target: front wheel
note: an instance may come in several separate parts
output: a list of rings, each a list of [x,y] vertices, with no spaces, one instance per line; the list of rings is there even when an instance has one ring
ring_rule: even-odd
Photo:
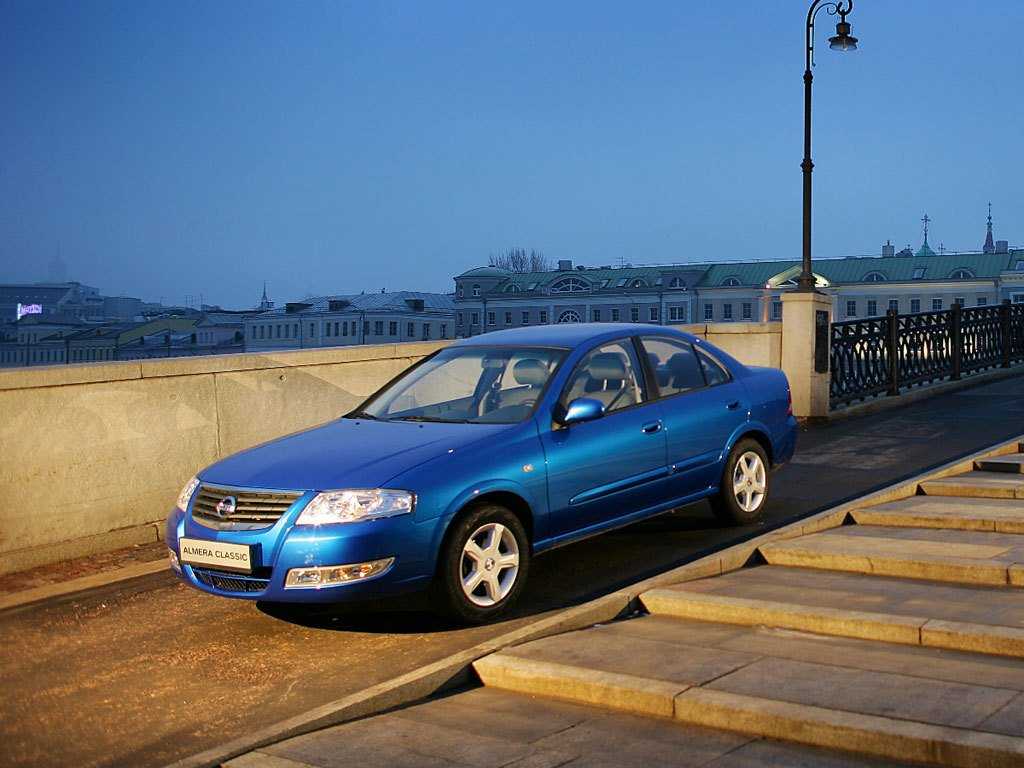
[[[768,459],[762,446],[755,440],[745,439],[738,442],[729,454],[723,474],[718,494],[711,499],[712,508],[719,519],[730,525],[745,525],[759,522],[763,517],[769,494],[769,482]]]
[[[530,560],[529,545],[522,523],[509,509],[498,505],[483,504],[455,523],[442,551],[438,584],[441,607],[456,618],[469,623],[483,623],[505,611],[515,602],[525,583]]]

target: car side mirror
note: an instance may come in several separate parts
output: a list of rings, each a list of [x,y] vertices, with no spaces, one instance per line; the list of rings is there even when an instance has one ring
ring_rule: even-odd
[[[557,420],[563,426],[595,420],[603,416],[605,412],[605,405],[597,399],[582,397],[572,401]]]

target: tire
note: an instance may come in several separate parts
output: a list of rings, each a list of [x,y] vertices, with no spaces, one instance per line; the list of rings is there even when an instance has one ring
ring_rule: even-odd
[[[726,524],[736,526],[753,524],[762,521],[769,497],[770,481],[769,463],[765,450],[757,441],[747,438],[739,441],[733,448],[726,462],[718,494],[711,498],[711,506],[718,519]]]
[[[519,518],[504,506],[483,503],[455,522],[442,548],[436,582],[438,607],[446,614],[465,623],[480,624],[491,620],[506,611],[517,599],[525,584],[530,562],[530,545]]]

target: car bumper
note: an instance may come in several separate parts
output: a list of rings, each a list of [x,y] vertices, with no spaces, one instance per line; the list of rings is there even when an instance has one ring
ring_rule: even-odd
[[[205,592],[228,598],[296,603],[333,603],[356,602],[419,591],[429,585],[432,563],[427,553],[433,540],[433,521],[419,524],[409,515],[368,522],[315,527],[295,526],[282,520],[270,528],[253,531],[221,531],[201,526],[176,507],[167,518],[165,542],[178,561],[170,567],[188,585]],[[233,573],[213,567],[182,562],[179,541],[182,537],[250,546],[252,561],[252,573]],[[384,572],[358,580],[316,587],[285,588],[287,573],[292,569],[365,563],[394,557],[393,562]]]

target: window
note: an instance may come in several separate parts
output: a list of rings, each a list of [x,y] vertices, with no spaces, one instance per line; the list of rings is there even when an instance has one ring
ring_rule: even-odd
[[[407,335],[410,339],[415,336],[415,322],[407,322]]]
[[[512,312],[506,311],[504,314],[504,321],[505,325],[511,325],[513,321],[512,320]]]
[[[342,323],[342,335],[346,337],[349,335],[349,324],[347,320]],[[355,335],[354,331],[355,325],[353,321],[352,328],[352,335]]]
[[[655,322],[659,320],[659,307],[649,307],[649,321]]]
[[[886,280],[885,275],[880,272],[871,272],[864,276],[862,282],[882,282]]]
[[[457,312],[456,318],[457,322],[457,325],[462,325],[464,321],[464,317],[463,312]]]
[[[374,335],[379,336],[383,336],[383,321],[374,321]]]
[[[464,286],[463,285],[459,285],[458,290],[458,298],[464,298],[465,292]]]
[[[621,317],[620,309],[616,308],[611,310],[611,320],[614,322],[619,322]]]
[[[1014,268],[1015,271],[1024,271],[1024,259],[1016,260]]]
[[[331,336],[331,326],[330,322],[326,322],[324,328],[325,328],[324,335],[328,337]]]
[[[447,323],[440,323],[440,338],[447,338]]]
[[[472,295],[475,297],[479,297],[481,294],[481,290],[480,285],[474,284],[472,287]]]
[[[569,323],[578,323],[582,321],[579,313],[574,310],[566,310],[561,313],[556,322],[560,324]]]
[[[529,324],[529,311],[523,311],[521,314],[521,321],[523,325]]]
[[[422,326],[422,340],[430,340],[431,336],[430,324],[425,322]]]
[[[394,337],[398,335],[398,321],[389,321],[389,336]]]
[[[550,291],[553,293],[563,293],[584,292],[590,289],[589,284],[579,278],[573,277],[569,277],[558,281],[552,285]]]
[[[878,315],[877,306],[877,300],[871,299],[867,300],[866,317],[874,317]]]
[[[914,267],[912,275],[912,279],[916,280],[923,279],[924,275],[926,271],[926,267],[917,266],[919,267]]]
[[[673,277],[669,284],[669,289],[682,289],[686,287],[685,281],[679,277]]]
[[[539,310],[539,322],[542,324],[546,324],[548,321],[547,310]]]
[[[601,346],[589,353],[580,363],[574,371],[560,401],[563,407],[581,397],[600,400],[608,413],[643,402],[645,398],[640,385],[641,378],[637,374],[638,365],[633,346],[630,342],[616,342]]]
[[[658,337],[642,337],[641,341],[657,382],[659,391],[662,396],[669,396],[704,387],[705,381],[700,365],[691,344]]]
[[[771,308],[771,319],[775,321],[780,321],[782,317],[783,306],[781,301],[773,301]]]
[[[298,322],[294,323],[293,332],[291,338],[298,338],[299,330],[300,326]]]
[[[742,308],[742,320],[752,320],[752,302],[745,302],[741,304]]]
[[[315,324],[310,322],[309,327],[309,335],[311,338],[315,337],[316,333],[315,332]]]
[[[988,297],[980,296],[978,297],[977,298],[977,306],[987,306],[988,303],[987,298]]]
[[[722,365],[703,349],[698,346],[696,349],[706,381],[708,386],[714,386],[720,384],[727,383],[730,379],[730,375]]]
[[[592,309],[592,322],[601,322],[601,309]]]
[[[725,303],[722,308],[723,310],[723,320],[729,321],[733,320],[733,307],[731,303]]]
[[[1011,295],[1011,304],[1024,304],[1024,293],[1016,293]]]
[[[684,307],[680,306],[673,306],[669,308],[669,317],[670,321],[676,321],[681,322],[686,320],[685,316]]]
[[[630,286],[632,288],[642,288],[647,286],[647,283],[642,279],[635,279],[631,281]]]
[[[478,325],[479,323],[479,314],[478,312],[474,312],[472,313],[471,314],[471,325]]]
[[[941,311],[943,308],[943,298],[932,298],[932,311]]]
[[[888,308],[890,311],[894,311],[898,313],[900,309],[900,304],[898,299],[890,299],[888,303]]]
[[[264,336],[265,327],[261,325],[258,329],[259,331],[259,338],[263,340]]]
[[[633,306],[630,310],[630,316],[632,322],[639,322],[639,307]]]
[[[444,422],[470,422],[514,423],[527,418],[533,410],[533,403],[565,352],[548,349],[522,348],[512,349],[475,347],[448,347],[423,364],[406,372],[385,388],[364,407],[369,414],[383,420],[411,419]]]
[[[950,276],[951,279],[960,280],[974,279],[974,274],[969,270],[962,268],[953,271]]]
[[[710,303],[704,303],[704,319],[707,321],[713,320],[713,305]]]
[[[735,277],[728,277],[722,281],[721,285],[724,287],[737,287],[741,285],[741,283],[739,279]]]
[[[496,324],[496,313],[493,311],[489,311],[487,314],[487,319],[488,325],[492,326]]]
[[[966,306],[966,301],[964,297],[956,297],[952,300],[954,304],[962,307]]]
[[[846,317],[851,318],[857,317],[857,304],[856,300],[847,300],[846,305]]]
[[[921,300],[916,298],[910,300],[910,313],[919,313],[921,310]]]

